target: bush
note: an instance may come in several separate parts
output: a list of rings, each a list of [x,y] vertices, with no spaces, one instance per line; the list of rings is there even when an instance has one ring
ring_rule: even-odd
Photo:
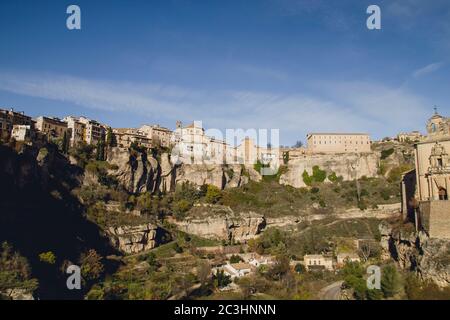
[[[244,260],[238,255],[232,255],[230,258],[230,262],[231,264],[238,263]]]
[[[56,257],[54,253],[50,251],[46,252],[44,252],[40,254],[39,255],[39,260],[42,262],[53,265],[54,264],[56,263]]]
[[[183,199],[174,203],[172,207],[174,213],[176,218],[179,219],[180,219],[184,218],[187,212],[192,208],[193,204],[187,200]]]
[[[394,153],[394,148],[389,148],[391,149],[386,149],[381,151],[381,160],[383,160],[387,158]]]
[[[83,253],[80,258],[81,270],[81,274],[84,280],[88,282],[98,280],[101,276],[104,270],[104,267],[102,262],[102,258],[93,248],[86,253]]]
[[[305,268],[303,264],[297,263],[299,264],[296,264],[294,269],[295,271],[296,272],[300,274],[305,272]]]
[[[221,191],[221,190],[215,186],[211,185],[208,185],[207,190],[205,197],[206,202],[213,204],[218,203],[222,196]]]
[[[393,296],[399,291],[400,279],[399,275],[396,269],[393,265],[387,265],[382,271],[381,285],[381,289],[383,292],[384,296],[388,298]]]

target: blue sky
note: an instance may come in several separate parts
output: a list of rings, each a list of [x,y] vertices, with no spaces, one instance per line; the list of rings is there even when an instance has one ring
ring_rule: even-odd
[[[314,1],[310,0],[221,0],[102,1],[98,0],[48,1],[1,0],[0,5],[0,107],[13,107],[33,115],[86,115],[116,127],[131,127],[156,123],[173,128],[177,119],[186,122],[201,120],[206,128],[280,128],[281,144],[291,145],[297,140],[305,140],[306,132],[339,131],[362,131],[378,138],[410,130],[424,130],[425,122],[432,112],[432,105],[438,105],[440,113],[450,116],[450,2],[446,0],[369,0]],[[69,31],[66,27],[66,7],[71,4],[79,4],[82,14],[82,31]],[[371,31],[366,28],[366,9],[371,4],[379,4],[382,14],[382,30]]]

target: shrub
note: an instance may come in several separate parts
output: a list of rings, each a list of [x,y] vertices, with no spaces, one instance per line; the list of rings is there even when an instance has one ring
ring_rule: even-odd
[[[226,275],[225,274],[223,270],[221,270],[217,272],[213,277],[214,286],[218,288],[222,288],[227,286],[227,285],[231,283],[231,279],[230,276]]]
[[[216,203],[222,198],[222,194],[220,189],[213,185],[208,185],[207,190],[205,197],[205,200],[209,203],[215,204]]]
[[[232,255],[230,258],[230,262],[231,264],[238,263],[244,260],[238,255]]]
[[[90,281],[94,281],[99,279],[104,271],[104,267],[102,262],[102,258],[93,248],[86,253],[83,253],[80,258],[81,270],[81,274],[84,280],[89,282]]]
[[[326,171],[320,169],[319,166],[313,166],[313,177],[314,181],[319,182],[323,182],[326,178]]]
[[[389,148],[391,149],[386,149],[381,151],[381,160],[383,160],[387,158],[394,153],[394,148]]]
[[[179,219],[180,219],[184,218],[186,213],[191,209],[193,204],[187,200],[183,199],[174,203],[172,207],[174,213],[176,218]]]
[[[308,172],[305,169],[302,175],[304,183],[308,186],[312,186],[311,185],[313,181],[313,178],[309,176]]]
[[[382,272],[381,285],[381,290],[382,290],[385,297],[391,297],[397,293],[399,291],[400,279],[399,275],[396,269],[393,265],[389,265],[384,268]]]
[[[40,254],[39,255],[39,260],[42,262],[53,265],[56,261],[56,257],[54,253],[50,251],[46,252],[44,252]]]

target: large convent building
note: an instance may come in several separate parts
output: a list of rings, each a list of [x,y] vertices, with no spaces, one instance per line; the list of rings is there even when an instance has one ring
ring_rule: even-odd
[[[311,133],[307,135],[307,148],[310,153],[367,153],[371,152],[371,143],[369,135],[364,133]]]

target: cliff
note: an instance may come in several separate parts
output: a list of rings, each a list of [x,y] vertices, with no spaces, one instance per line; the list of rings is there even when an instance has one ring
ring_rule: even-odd
[[[264,216],[253,212],[235,213],[230,207],[215,205],[203,205],[195,207],[191,210],[186,218],[182,221],[173,221],[177,226],[179,230],[205,238],[211,239],[228,241],[232,240],[239,241],[245,241],[255,237],[265,228],[266,222]]]
[[[109,148],[107,155],[107,161],[115,168],[108,170],[108,174],[116,179],[123,186],[126,191],[135,194],[146,192],[154,193],[155,191],[167,192],[173,191],[176,185],[185,182],[189,182],[198,186],[206,184],[215,186],[221,189],[236,187],[246,184],[251,179],[258,181],[262,178],[253,168],[244,168],[240,165],[221,165],[191,164],[171,165],[169,153],[164,153],[160,155],[159,159],[138,151],[119,148]]]
[[[344,181],[353,180],[364,176],[369,177],[377,177],[379,157],[376,153],[368,153],[366,154],[321,154],[307,155],[301,158],[293,159],[288,162],[286,172],[280,176],[280,184],[289,185],[296,188],[307,187],[303,180],[303,173],[306,169],[309,175],[312,175],[314,165],[317,166],[322,170],[326,170],[328,175],[334,172],[337,176],[342,176]]]
[[[169,234],[161,228],[151,223],[146,224],[131,226],[110,227],[107,232],[114,247],[118,248],[121,252],[129,254],[137,253],[154,248],[163,243],[167,242],[170,238]]]
[[[382,223],[379,227],[381,235],[382,257],[385,259],[394,259],[400,267],[406,270],[414,271],[424,280],[432,281],[442,288],[450,285],[450,240],[430,238],[425,232],[417,232],[399,229],[396,229],[386,223]]]

